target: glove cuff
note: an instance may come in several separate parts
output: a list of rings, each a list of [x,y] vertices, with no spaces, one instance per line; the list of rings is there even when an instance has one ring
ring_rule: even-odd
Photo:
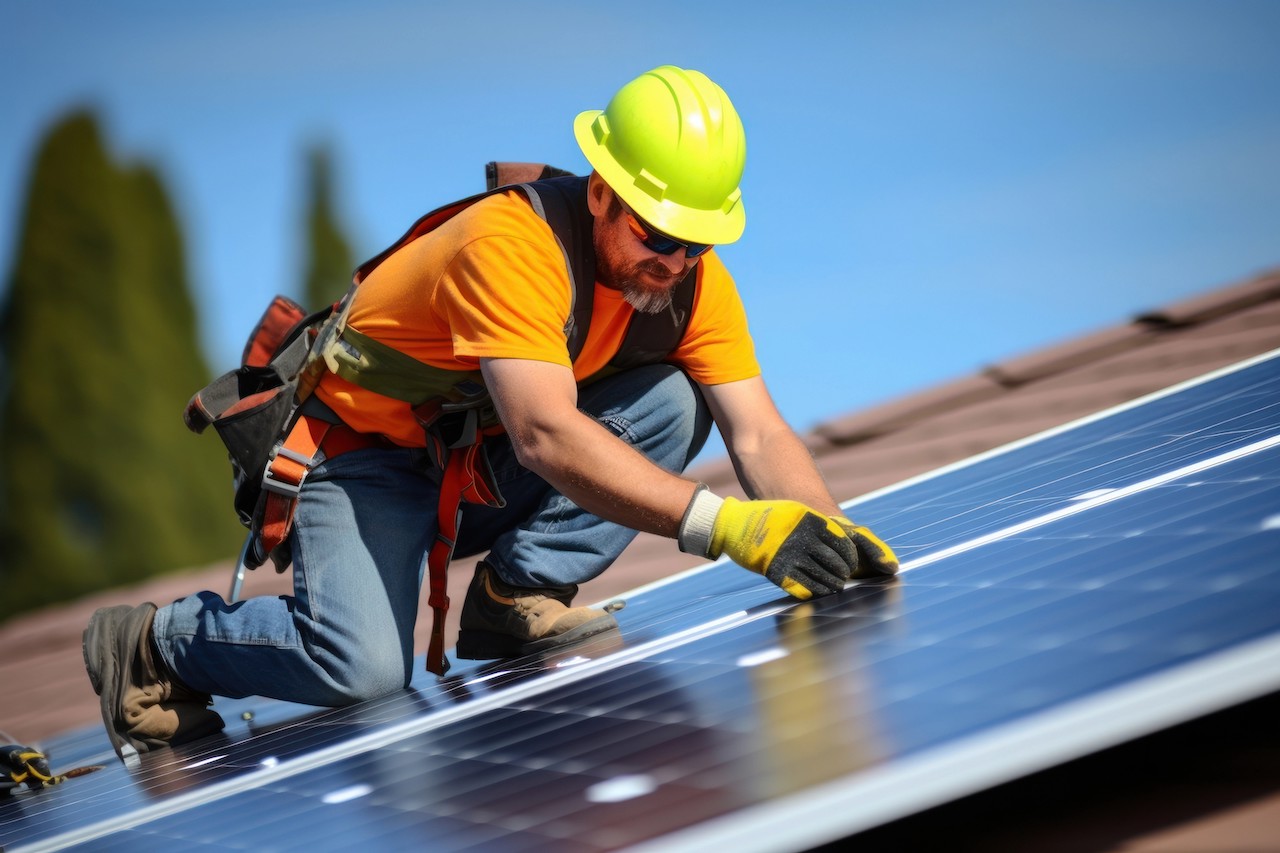
[[[711,554],[711,543],[716,519],[725,500],[710,492],[705,484],[699,483],[681,521],[677,541],[681,551],[706,558],[717,556]]]

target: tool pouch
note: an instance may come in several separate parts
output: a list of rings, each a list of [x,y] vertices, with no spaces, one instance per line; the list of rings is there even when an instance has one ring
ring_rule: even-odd
[[[227,449],[233,475],[235,509],[242,524],[252,530],[260,502],[263,474],[273,448],[285,433],[297,411],[296,389],[314,336],[313,330],[332,313],[332,307],[308,316],[299,304],[279,295],[271,303],[246,343],[241,366],[220,376],[192,397],[183,413],[186,426],[198,435],[212,425]]]

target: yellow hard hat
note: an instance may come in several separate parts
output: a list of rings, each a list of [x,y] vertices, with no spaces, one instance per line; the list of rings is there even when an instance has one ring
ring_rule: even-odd
[[[677,239],[691,243],[724,244],[738,240],[746,224],[739,185],[745,162],[745,136],[741,120],[725,92],[701,72],[665,65],[644,73],[621,88],[604,109],[581,112],[574,122],[575,137],[589,163],[636,214],[657,229]]]

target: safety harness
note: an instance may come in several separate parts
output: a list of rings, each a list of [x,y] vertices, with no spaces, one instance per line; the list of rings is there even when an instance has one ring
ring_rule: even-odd
[[[356,449],[395,446],[385,436],[355,432],[310,394],[327,371],[368,390],[408,403],[424,432],[428,454],[441,473],[437,534],[428,554],[428,603],[434,614],[426,661],[428,671],[443,676],[450,666],[444,655],[444,624],[449,605],[446,572],[454,552],[464,503],[505,506],[484,451],[483,438],[503,431],[478,371],[456,371],[431,366],[360,333],[345,323],[357,288],[382,261],[478,201],[496,193],[519,190],[550,227],[564,255],[572,293],[572,309],[564,330],[570,359],[576,361],[586,343],[596,282],[592,217],[586,205],[586,179],[532,164],[488,164],[486,191],[434,210],[419,219],[396,243],[356,269],[351,287],[341,301],[311,316],[287,297],[276,296],[249,338],[240,367],[219,378],[192,397],[183,419],[197,434],[212,424],[228,449],[235,478],[235,507],[249,531],[233,581],[230,599],[237,599],[245,571],[272,559],[280,572],[291,563],[287,542],[302,484],[316,463]],[[697,290],[699,264],[676,286],[670,311],[658,314],[634,313],[618,352],[603,370],[579,384],[583,386],[616,371],[664,361],[683,338]],[[525,173],[537,168],[544,179],[517,184],[503,182],[504,174]]]

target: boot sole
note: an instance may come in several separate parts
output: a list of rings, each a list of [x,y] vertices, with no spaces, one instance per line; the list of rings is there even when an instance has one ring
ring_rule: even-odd
[[[460,659],[475,660],[509,659],[556,650],[604,633],[618,630],[618,624],[612,615],[605,614],[581,625],[571,631],[534,641],[522,641],[510,635],[488,631],[472,629],[460,629],[455,655]]]

